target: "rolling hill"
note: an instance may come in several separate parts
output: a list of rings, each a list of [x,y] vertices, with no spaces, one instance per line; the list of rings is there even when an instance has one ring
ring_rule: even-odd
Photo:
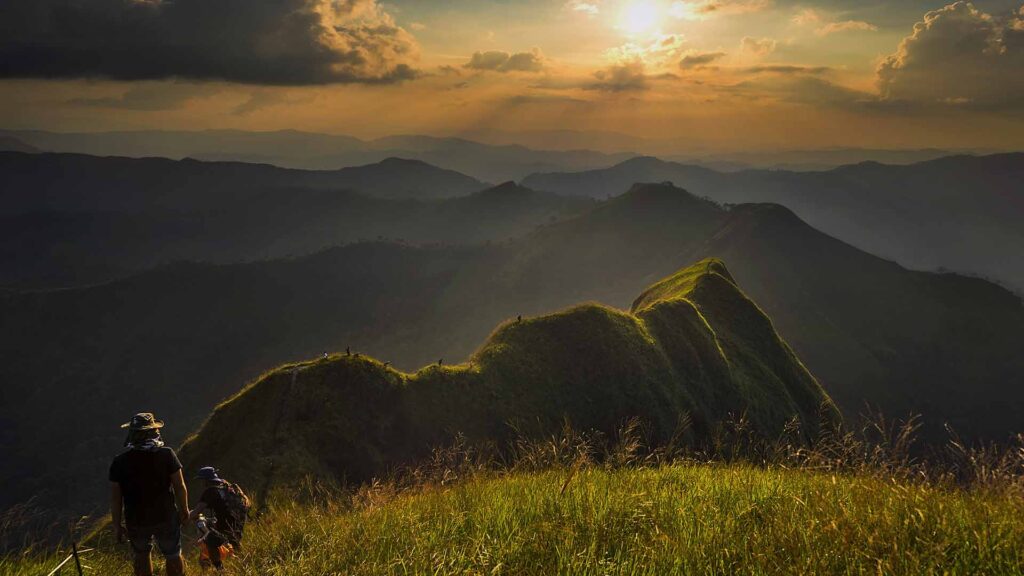
[[[871,253],[895,260],[911,268],[934,270],[940,268],[981,275],[1001,281],[1019,291],[1024,290],[1024,228],[1020,224],[1024,219],[1024,154],[1001,154],[980,157],[956,156],[902,166],[869,162],[818,172],[793,172],[777,170],[751,170],[729,173],[649,158],[636,158],[609,168],[577,173],[536,174],[524,179],[522,184],[533,189],[601,198],[627,190],[633,183],[669,181],[694,193],[722,203],[777,203],[787,206],[812,226]]]
[[[832,403],[773,328],[770,320],[739,290],[720,261],[708,260],[681,271],[642,294],[632,314],[589,303],[550,315],[506,322],[462,365],[428,367],[407,375],[365,356],[338,355],[275,369],[220,406],[181,450],[182,463],[190,470],[210,461],[231,470],[234,477],[265,492],[280,484],[296,486],[306,476],[365,482],[399,466],[413,464],[460,433],[472,444],[491,442],[501,446],[520,433],[537,439],[558,432],[568,421],[581,430],[592,430],[611,435],[629,418],[642,418],[655,445],[669,441],[683,418],[693,418],[695,434],[704,438],[729,416],[747,413],[759,437],[776,438],[791,419],[799,419],[808,435],[839,415]]]

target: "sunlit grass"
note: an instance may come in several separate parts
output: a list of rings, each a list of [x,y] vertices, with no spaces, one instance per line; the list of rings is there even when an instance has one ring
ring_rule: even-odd
[[[412,574],[1020,574],[1024,569],[1024,501],[1011,492],[977,489],[971,491],[865,476],[851,476],[779,469],[761,469],[745,465],[676,464],[661,467],[609,469],[603,467],[563,468],[536,473],[482,474],[447,486],[429,485],[400,492],[387,485],[363,490],[352,497],[325,498],[316,503],[281,502],[250,527],[244,553],[232,563],[231,575]],[[101,544],[102,551],[87,561],[95,574],[130,574],[126,557]],[[42,564],[7,559],[0,567],[3,576],[39,574]]]

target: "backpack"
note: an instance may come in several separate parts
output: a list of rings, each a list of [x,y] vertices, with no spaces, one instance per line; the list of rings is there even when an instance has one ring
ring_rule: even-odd
[[[246,522],[248,514],[251,508],[251,501],[239,485],[224,480],[220,491],[228,512],[228,518],[224,519],[229,525],[240,526]]]

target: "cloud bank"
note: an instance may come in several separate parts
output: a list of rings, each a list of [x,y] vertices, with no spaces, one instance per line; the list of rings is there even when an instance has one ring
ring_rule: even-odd
[[[528,52],[511,53],[497,50],[474,53],[465,67],[472,70],[503,72],[538,72],[543,71],[545,64],[545,58],[539,48],[535,48]]]
[[[727,55],[723,52],[704,52],[702,53],[694,53],[688,54],[682,58],[679,63],[679,68],[686,70],[703,68],[709,66]]]
[[[911,35],[903,39],[895,53],[885,58],[877,67],[877,81],[882,96],[885,100],[939,103],[988,107],[1021,106],[1024,102],[1024,14],[1000,19],[979,11],[971,2],[959,1],[940,9],[927,13],[922,21],[916,24]]]
[[[775,40],[768,38],[759,39],[751,37],[743,37],[740,44],[742,51],[759,57],[768,55],[775,51],[777,44]]]
[[[178,78],[275,85],[307,85],[341,83],[391,83],[415,77],[418,48],[414,38],[402,28],[373,0],[4,0],[0,9],[0,78],[67,78],[98,77],[125,80]]]

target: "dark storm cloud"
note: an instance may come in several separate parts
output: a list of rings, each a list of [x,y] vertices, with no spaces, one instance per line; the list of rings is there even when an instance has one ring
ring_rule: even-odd
[[[46,78],[99,77],[127,80],[178,78],[230,81],[255,84],[294,85],[341,83],[387,83],[415,77],[416,41],[372,0],[5,0],[0,3],[0,77]]]

